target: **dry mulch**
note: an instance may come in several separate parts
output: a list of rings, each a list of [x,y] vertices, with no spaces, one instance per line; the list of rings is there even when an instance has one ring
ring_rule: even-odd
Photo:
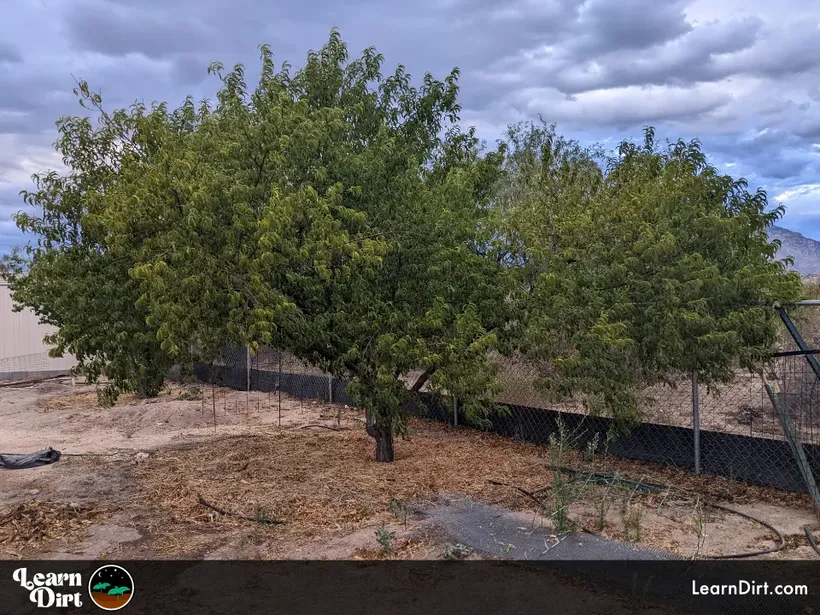
[[[284,520],[270,531],[292,535],[315,536],[326,532],[351,531],[366,522],[394,521],[407,510],[403,503],[444,493],[460,493],[515,508],[530,506],[513,490],[488,483],[488,479],[519,484],[526,489],[536,489],[550,482],[545,467],[546,449],[498,437],[426,422],[412,421],[410,441],[396,440],[396,460],[391,464],[374,462],[374,442],[360,427],[338,430],[277,430],[260,437],[235,437],[184,449],[158,451],[138,466],[137,475],[139,501],[161,512],[172,525],[203,526],[214,523],[236,525],[248,522],[220,515],[199,503],[199,496],[214,506],[249,518]]]
[[[47,542],[59,540],[76,540],[86,536],[88,527],[107,511],[103,507],[90,504],[78,504],[42,501],[21,503],[7,513],[0,515],[0,545],[15,547],[37,547]]]
[[[457,429],[431,421],[411,420],[411,440],[396,439],[396,461],[390,465],[374,462],[374,441],[346,415],[341,430],[268,427],[256,436],[238,436],[156,452],[138,466],[135,504],[151,509],[152,531],[167,554],[189,552],[193,538],[221,532],[250,530],[255,535],[272,537],[278,543],[345,535],[364,527],[392,523],[412,513],[404,502],[431,499],[442,493],[466,495],[516,510],[533,510],[538,505],[516,488],[532,492],[552,486],[549,449],[467,429]],[[606,457],[585,464],[580,453],[568,452],[560,463],[567,466],[618,474],[624,478],[671,486],[680,498],[682,490],[737,504],[760,501],[798,508],[810,506],[808,495],[784,492],[723,478],[698,476],[679,469]],[[258,521],[283,521],[281,525],[257,524],[221,514],[199,503],[199,496],[217,508]],[[411,557],[421,545],[399,543],[393,557]],[[366,559],[387,557],[377,550],[365,549],[356,556]],[[647,526],[644,540],[651,534]]]
[[[283,521],[283,525],[259,526],[281,538],[313,537],[328,534],[343,534],[377,522],[392,522],[409,512],[403,503],[447,493],[463,494],[514,509],[531,510],[537,505],[511,485],[531,492],[552,485],[548,449],[488,434],[418,420],[411,422],[411,440],[396,440],[396,461],[390,465],[373,461],[374,444],[361,427],[327,430],[279,429],[253,437],[231,437],[182,449],[158,451],[137,468],[138,498],[165,516],[167,536],[171,542],[185,534],[179,526],[204,530],[248,525],[246,521],[225,516],[199,504],[199,495],[216,507],[254,519]],[[571,452],[562,459],[566,466],[618,473],[621,477],[664,485],[706,495],[716,500],[738,503],[761,501],[800,508],[808,505],[808,495],[783,492],[716,477],[699,477],[678,469],[605,457],[591,465],[583,463],[580,454]],[[510,486],[494,485],[488,481],[502,482]]]

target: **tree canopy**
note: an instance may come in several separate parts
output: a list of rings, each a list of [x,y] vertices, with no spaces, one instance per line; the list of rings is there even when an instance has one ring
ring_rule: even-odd
[[[730,378],[733,360],[751,368],[775,339],[771,303],[796,298],[800,282],[776,261],[765,231],[783,212],[767,209],[766,195],[709,167],[697,142],[659,145],[650,129],[642,146],[624,142],[613,158],[562,138],[546,125],[515,125],[496,149],[486,149],[472,129],[459,126],[458,69],[440,81],[427,73],[417,87],[403,66],[382,76],[383,57],[371,48],[353,60],[336,30],[295,72],[286,62],[276,68],[270,48],[262,45],[260,80],[251,90],[242,65],[209,67],[221,85],[214,103],[187,101],[173,111],[164,102],[106,113],[101,98],[80,81],[76,94],[101,120],[96,128],[85,118],[62,118],[58,145],[69,173],[35,176],[36,190],[23,195],[40,212],[19,214],[17,224],[38,239],[10,261],[14,299],[57,327],[55,353],[73,352],[90,377],[109,376],[112,394],[124,389],[155,395],[171,364],[215,359],[227,345],[273,344],[349,382],[349,394],[367,413],[367,432],[376,439],[376,459],[393,460],[393,435],[404,430],[404,403],[425,384],[434,395],[457,397],[470,420],[486,419],[495,385],[492,351],[523,354],[540,366],[539,385],[557,398],[581,393],[590,406],[624,420],[638,416],[638,390],[671,372],[697,369],[707,381]],[[423,372],[408,386],[408,373]]]
[[[21,192],[30,209],[15,216],[18,228],[37,237],[23,249],[14,251],[6,260],[5,267],[17,308],[31,307],[43,323],[55,326],[58,330],[46,340],[54,345],[51,354],[57,357],[70,352],[77,358],[79,367],[92,381],[104,374],[110,383],[103,395],[103,401],[113,402],[120,390],[132,390],[144,396],[156,395],[172,362],[171,356],[162,351],[156,329],[147,322],[149,314],[138,302],[141,294],[138,284],[128,274],[138,255],[111,249],[109,229],[104,225],[105,199],[121,180],[122,160],[130,154],[122,135],[136,134],[136,118],[122,110],[110,115],[103,113],[100,127],[94,128],[88,118],[73,117],[61,118],[57,124],[60,136],[54,147],[62,154],[67,173],[61,175],[54,171],[34,175],[35,190]],[[76,91],[84,100],[99,104],[99,99],[81,83]]]
[[[774,259],[777,245],[768,241],[767,228],[783,215],[783,206],[769,209],[765,191],[749,192],[746,181],[719,174],[708,162],[697,141],[658,144],[651,128],[646,129],[644,143],[621,142],[615,155],[606,158],[598,148],[585,148],[556,134],[553,127],[542,124],[512,126],[508,136],[507,174],[499,192],[499,207],[504,211],[505,237],[515,261],[515,295],[519,349],[541,366],[539,385],[557,399],[579,394],[591,409],[604,410],[625,424],[638,418],[640,391],[672,374],[696,370],[705,384],[731,380],[736,364],[755,369],[776,340],[777,326],[772,304],[800,298],[800,276],[785,271],[785,263]]]
[[[248,89],[241,64],[226,74],[218,63],[209,68],[223,83],[214,106],[188,101],[171,113],[163,103],[107,114],[84,82],[79,87],[81,99],[99,111],[102,126],[94,132],[86,121],[65,121],[71,140],[59,144],[77,170],[71,177],[82,189],[70,189],[55,174],[32,201],[44,208],[42,218],[21,215],[18,222],[27,229],[48,238],[54,231],[55,198],[74,216],[58,230],[69,236],[78,221],[79,255],[71,245],[48,243],[33,255],[29,275],[17,279],[19,301],[65,307],[53,318],[68,351],[83,350],[71,327],[92,301],[103,317],[99,334],[87,344],[104,349],[112,325],[135,328],[119,344],[134,344],[134,336],[143,332],[160,367],[195,348],[198,359],[211,360],[228,344],[276,344],[350,382],[350,394],[368,413],[368,430],[378,441],[377,458],[392,461],[392,435],[403,428],[402,406],[409,394],[401,376],[421,366],[432,390],[456,394],[476,414],[483,409],[491,372],[486,352],[496,342],[492,330],[503,323],[503,290],[494,278],[501,269],[481,252],[492,229],[482,222],[502,157],[497,153],[482,154],[475,133],[458,127],[457,70],[440,82],[427,73],[417,89],[402,66],[385,79],[380,73],[383,58],[371,48],[350,62],[347,48],[335,30],[327,44],[292,75],[287,63],[276,71],[269,48],[261,47],[261,77],[254,91]],[[60,264],[65,286],[47,289],[56,272],[52,260]],[[100,357],[109,367],[128,352]],[[128,313],[102,309],[110,301]]]

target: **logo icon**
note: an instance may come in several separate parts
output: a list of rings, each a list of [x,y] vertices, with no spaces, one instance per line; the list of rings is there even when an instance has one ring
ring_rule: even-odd
[[[93,603],[103,610],[114,611],[121,609],[127,605],[133,597],[134,585],[131,575],[121,566],[110,564],[101,567],[90,576],[88,587],[89,594]]]

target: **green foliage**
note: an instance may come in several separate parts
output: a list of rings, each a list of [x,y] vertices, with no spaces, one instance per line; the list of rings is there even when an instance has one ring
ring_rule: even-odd
[[[392,460],[392,433],[404,431],[403,405],[410,397],[401,375],[422,366],[432,391],[458,395],[470,415],[482,415],[493,375],[486,356],[497,340],[495,332],[505,321],[504,288],[497,280],[502,268],[484,249],[493,232],[488,203],[502,157],[498,152],[484,153],[473,131],[458,129],[457,69],[440,82],[428,74],[417,89],[402,66],[385,79],[380,73],[382,57],[371,48],[349,62],[347,48],[335,30],[322,50],[310,53],[303,68],[292,75],[286,63],[276,72],[269,48],[261,47],[262,75],[254,91],[248,89],[241,64],[226,74],[218,63],[210,69],[223,82],[214,106],[187,103],[170,114],[164,105],[132,109],[130,117],[137,129],[135,154],[120,157],[117,178],[96,202],[95,219],[104,229],[109,252],[128,263],[134,303],[166,354],[174,358],[193,345],[202,360],[211,360],[226,344],[276,344],[350,382],[349,394],[370,416],[369,431],[380,443],[383,460]]]
[[[395,551],[395,533],[390,531],[384,527],[380,527],[375,533],[377,542],[386,555],[392,555]]]
[[[506,175],[499,189],[498,207],[504,214],[504,233],[514,277],[515,327],[521,350],[540,365],[540,386],[557,400],[579,394],[591,410],[613,414],[619,428],[629,428],[640,416],[639,391],[671,374],[698,370],[702,383],[728,382],[737,363],[754,370],[777,339],[773,303],[797,299],[801,291],[798,275],[786,272],[784,263],[773,260],[777,246],[768,242],[767,229],[784,213],[781,207],[769,211],[765,192],[749,192],[745,180],[720,175],[707,162],[698,142],[657,144],[652,130],[647,128],[643,146],[622,142],[615,158],[605,159],[597,149],[586,149],[555,134],[554,129],[543,125],[520,125],[509,130]]]
[[[765,232],[782,214],[782,208],[768,209],[766,195],[710,167],[697,142],[659,145],[648,128],[642,145],[623,142],[614,158],[562,138],[545,124],[513,126],[497,150],[486,150],[473,131],[459,127],[458,69],[439,81],[428,73],[414,86],[404,67],[382,76],[383,57],[370,47],[354,60],[335,29],[322,49],[310,52],[301,70],[274,65],[271,49],[262,45],[260,81],[250,89],[242,64],[227,72],[216,62],[208,69],[222,84],[214,102],[188,100],[172,112],[164,102],[108,112],[84,81],[75,90],[82,104],[98,114],[98,128],[85,118],[62,118],[58,146],[70,171],[35,176],[36,190],[22,194],[39,212],[18,214],[17,225],[38,239],[4,263],[18,305],[32,307],[45,323],[56,326],[54,355],[72,352],[91,381],[104,374],[110,381],[100,400],[112,404],[121,389],[156,396],[172,363],[211,362],[226,345],[274,344],[350,383],[348,392],[367,413],[367,431],[377,440],[377,460],[393,460],[393,434],[406,432],[405,409],[413,394],[402,378],[420,368],[430,391],[449,402],[455,396],[471,423],[487,422],[496,385],[493,352],[519,353],[539,365],[539,386],[557,400],[579,394],[590,409],[611,414],[624,429],[640,417],[639,390],[671,374],[697,369],[704,384],[729,380],[736,363],[754,369],[777,337],[771,304],[795,300],[802,292],[796,274],[787,274]]]
[[[453,544],[447,543],[444,548],[443,559],[448,560],[462,560],[470,556],[475,551],[471,548],[462,544],[458,543]]]
[[[203,398],[203,394],[202,389],[198,387],[193,386],[188,388],[180,394],[177,399],[181,401],[201,401]]]
[[[98,404],[104,408],[109,408],[114,406],[120,394],[120,391],[115,385],[108,384],[97,391]]]
[[[254,518],[257,522],[269,524],[273,522],[274,518],[271,514],[266,508],[262,507],[258,507],[255,513]]]
[[[171,360],[160,348],[156,329],[146,322],[148,314],[137,303],[140,296],[139,285],[128,276],[135,254],[116,252],[109,243],[110,231],[102,222],[108,195],[115,192],[122,179],[120,171],[123,161],[136,156],[139,123],[137,115],[119,111],[111,116],[102,112],[100,126],[95,129],[87,118],[62,118],[57,124],[61,136],[55,145],[69,171],[63,176],[54,171],[34,175],[35,190],[22,192],[23,199],[34,211],[19,213],[15,219],[20,229],[35,236],[36,240],[6,258],[5,267],[17,310],[31,307],[43,323],[55,326],[58,331],[45,340],[54,345],[51,356],[74,355],[87,379],[92,382],[102,375],[109,379],[112,389],[132,390],[143,396],[156,396]],[[83,103],[98,105],[100,99],[81,82],[75,92]]]

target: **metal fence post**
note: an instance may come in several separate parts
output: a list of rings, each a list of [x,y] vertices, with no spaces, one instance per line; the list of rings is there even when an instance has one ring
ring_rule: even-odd
[[[700,474],[700,415],[699,396],[698,373],[696,368],[692,373],[692,397],[693,419],[694,451],[694,470],[696,475]]]
[[[251,387],[251,346],[247,344],[246,349],[246,391],[249,392]]]
[[[456,396],[453,396],[453,416],[454,426],[458,426],[458,401]]]
[[[330,374],[328,374],[328,399],[329,403],[333,403],[333,376]]]

